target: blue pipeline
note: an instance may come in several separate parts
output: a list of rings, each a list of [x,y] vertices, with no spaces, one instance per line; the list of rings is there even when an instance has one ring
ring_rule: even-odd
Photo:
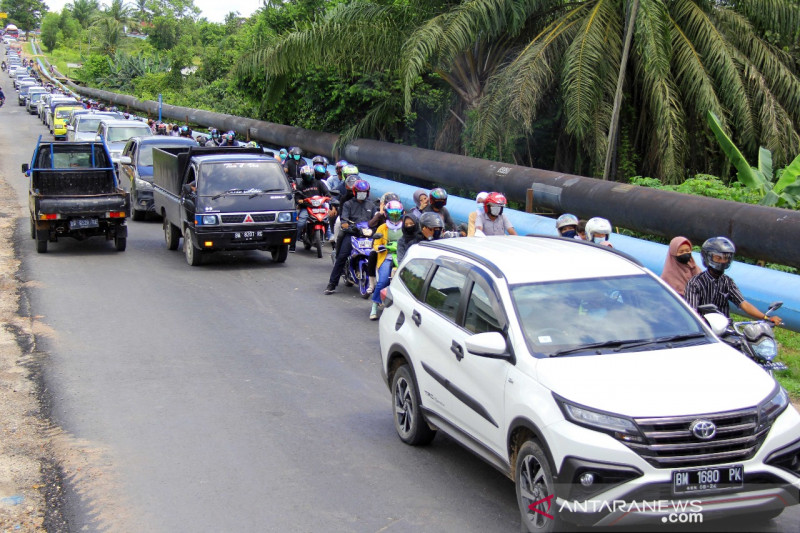
[[[734,262],[727,273],[734,279],[748,302],[765,311],[773,301],[782,301],[783,305],[777,313],[783,320],[787,329],[800,332],[800,276],[738,262]],[[615,248],[632,256],[657,275],[661,274],[669,246],[613,233],[610,239]],[[556,235],[555,227],[553,219],[506,208],[505,212],[520,235],[539,234]],[[371,184],[372,197],[376,198],[386,192],[397,193],[407,210],[413,207],[413,192],[419,188],[361,173]],[[449,195],[447,207],[456,223],[466,222],[470,213],[476,208],[476,201]],[[702,265],[702,260],[699,253],[694,253],[694,258],[698,265]]]

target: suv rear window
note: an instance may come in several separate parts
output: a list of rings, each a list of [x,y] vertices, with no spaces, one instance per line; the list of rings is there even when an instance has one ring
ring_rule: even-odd
[[[402,281],[415,298],[421,300],[425,281],[433,263],[430,260],[416,259],[408,262],[401,271],[399,276]]]

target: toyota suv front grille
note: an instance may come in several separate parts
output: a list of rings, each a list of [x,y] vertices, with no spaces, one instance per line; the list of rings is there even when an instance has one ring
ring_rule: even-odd
[[[752,457],[762,443],[770,427],[758,429],[758,410],[754,408],[742,410],[693,416],[646,418],[637,418],[635,421],[645,438],[645,443],[624,442],[653,466],[659,468],[669,468],[699,466],[748,460]],[[716,429],[712,437],[705,440],[699,438],[692,432],[692,427],[696,421],[711,421]]]

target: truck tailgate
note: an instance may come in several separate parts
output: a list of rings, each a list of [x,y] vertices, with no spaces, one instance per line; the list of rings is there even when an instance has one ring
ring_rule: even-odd
[[[113,211],[128,211],[127,194],[113,194],[115,195],[39,197],[37,203],[37,208],[40,213],[55,213],[67,215],[73,214],[77,215],[84,214],[98,214]]]

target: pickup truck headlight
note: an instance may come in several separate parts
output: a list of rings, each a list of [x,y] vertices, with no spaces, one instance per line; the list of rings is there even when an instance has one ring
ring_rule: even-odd
[[[784,389],[778,385],[776,390],[766,401],[759,405],[758,412],[759,424],[758,431],[770,426],[775,419],[785,410],[788,405],[789,401],[788,395]]]
[[[195,215],[195,225],[202,225],[206,226],[209,225],[214,225],[218,224],[218,217],[215,215]]]
[[[624,442],[644,443],[644,439],[638,428],[632,419],[624,416],[592,409],[572,403],[554,394],[555,398],[567,420],[581,426],[607,433]]]
[[[290,222],[292,221],[294,216],[294,212],[282,212],[278,214],[277,218],[277,222],[282,223]]]
[[[154,185],[150,182],[145,180],[138,177],[136,177],[135,180],[135,185],[137,189],[142,190],[152,190]]]

